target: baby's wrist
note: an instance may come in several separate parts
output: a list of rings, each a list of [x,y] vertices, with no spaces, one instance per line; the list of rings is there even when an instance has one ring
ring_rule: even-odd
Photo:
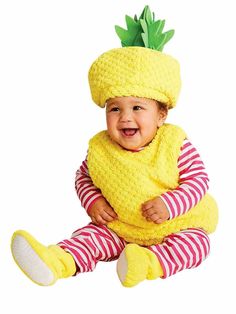
[[[172,218],[172,213],[170,208],[167,202],[164,197],[164,193],[163,195],[159,196],[165,206],[166,210],[168,213],[168,220],[172,219],[173,217]]]
[[[101,195],[100,195],[92,201],[89,205],[86,210],[88,214],[89,214],[91,210],[97,202],[99,200],[103,198],[103,199],[105,198]]]

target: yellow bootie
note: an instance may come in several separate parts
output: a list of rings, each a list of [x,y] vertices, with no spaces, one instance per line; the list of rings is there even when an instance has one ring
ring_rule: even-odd
[[[76,266],[74,260],[72,256],[57,245],[52,245],[47,247],[38,242],[38,241],[27,232],[22,230],[18,230],[13,234],[11,244],[11,249],[13,257],[15,261],[22,271],[34,282],[40,285],[45,286],[51,285],[55,283],[57,279],[61,278],[65,278],[73,275],[76,271]]]
[[[163,271],[159,261],[154,253],[147,249],[136,244],[128,244],[123,251],[120,256],[117,263],[117,272],[120,280],[123,286],[128,287],[132,287],[136,285],[140,282],[146,279],[151,280],[163,276]]]

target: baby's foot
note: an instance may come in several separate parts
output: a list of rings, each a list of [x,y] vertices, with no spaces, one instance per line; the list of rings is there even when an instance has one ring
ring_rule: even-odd
[[[136,244],[128,244],[122,252],[118,260],[117,265],[117,272],[120,280],[123,286],[127,287],[131,287],[136,285],[140,282],[146,279],[155,279],[159,277],[163,276],[163,271],[159,262],[155,254],[149,250],[140,246]]]
[[[11,248],[14,259],[17,264],[20,268],[31,280],[40,285],[46,286],[51,285],[55,283],[57,279],[61,278],[65,278],[71,276],[76,272],[76,268],[74,260],[72,256],[57,245],[53,245],[46,247],[40,243],[28,233],[22,230],[19,230],[14,233],[12,237]]]

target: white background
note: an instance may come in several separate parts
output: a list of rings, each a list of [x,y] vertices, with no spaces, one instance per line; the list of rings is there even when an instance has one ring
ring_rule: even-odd
[[[93,61],[102,53],[112,48],[121,46],[114,30],[115,24],[125,27],[124,15],[140,14],[146,2],[136,0],[104,1],[13,1],[7,0],[0,3],[0,159],[0,263],[1,313],[70,313],[74,312],[99,313],[193,313],[222,312],[235,313],[235,248],[235,158],[233,129],[235,129],[235,61],[236,51],[234,47],[236,23],[232,0],[217,1],[149,0],[149,5],[158,18],[166,19],[166,30],[174,28],[176,32],[174,37],[166,46],[164,51],[176,57],[181,63],[183,86],[177,107],[170,113],[168,121],[182,126],[188,134],[190,139],[198,149],[204,161],[211,179],[210,192],[216,197],[220,210],[220,220],[217,231],[211,235],[212,248],[210,257],[197,269],[185,271],[165,280],[147,281],[131,289],[123,288],[116,275],[116,262],[99,264],[93,273],[83,274],[73,278],[58,281],[56,285],[46,288],[35,285],[22,274],[13,262],[10,251],[10,238],[15,229],[26,229],[45,244],[51,244],[70,236],[73,230],[87,223],[88,219],[74,191],[74,174],[86,155],[87,143],[91,136],[105,127],[104,111],[92,103],[87,78],[88,69]]]

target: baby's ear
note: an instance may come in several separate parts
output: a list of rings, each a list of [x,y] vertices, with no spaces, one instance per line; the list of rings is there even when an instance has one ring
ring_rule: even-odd
[[[168,114],[168,107],[164,104],[160,104],[159,106],[160,114],[162,117],[166,119]]]
[[[167,117],[168,113],[168,109],[167,106],[165,106],[161,108],[161,111],[164,116]]]
[[[158,103],[159,118],[158,121],[158,127],[162,126],[164,124],[166,119],[168,115],[168,109],[166,105],[161,103]]]

